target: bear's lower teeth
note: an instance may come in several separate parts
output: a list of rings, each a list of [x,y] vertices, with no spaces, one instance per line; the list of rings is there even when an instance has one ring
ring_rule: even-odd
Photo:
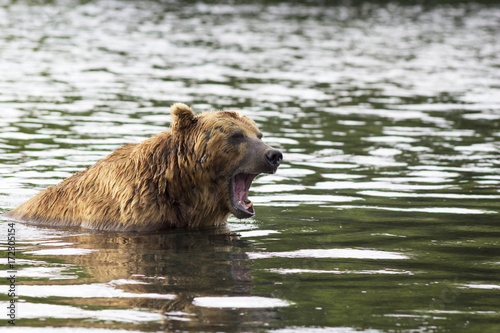
[[[240,199],[240,201],[238,201],[238,204],[243,206],[247,209],[251,208],[253,204],[252,201],[244,202],[244,206],[243,203]]]

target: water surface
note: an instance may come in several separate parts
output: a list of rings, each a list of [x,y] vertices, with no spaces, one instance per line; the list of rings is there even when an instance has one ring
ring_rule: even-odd
[[[0,1],[0,213],[8,211],[45,188],[98,161],[123,144],[140,141],[169,127],[169,105],[182,101],[198,111],[213,109],[238,109],[256,121],[264,133],[266,142],[284,151],[285,159],[277,174],[257,177],[250,193],[256,207],[256,217],[248,220],[230,219],[226,229],[189,232],[181,230],[146,235],[120,234],[47,228],[15,223],[16,251],[17,322],[10,330],[22,332],[58,332],[71,325],[73,332],[238,331],[325,332],[495,332],[500,325],[499,201],[500,197],[500,6],[493,4],[418,5],[370,4],[327,6],[293,2],[255,2],[239,6],[208,2],[102,1],[49,1]],[[7,219],[0,219],[2,277],[7,277]],[[8,286],[5,278],[0,287],[0,302],[3,308],[9,303]],[[0,325],[9,325],[4,314]]]

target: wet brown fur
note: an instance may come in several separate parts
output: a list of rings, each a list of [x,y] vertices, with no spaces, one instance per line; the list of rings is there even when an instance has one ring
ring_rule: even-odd
[[[49,187],[15,209],[7,213],[9,217],[38,224],[65,226],[79,226],[90,229],[128,231],[148,231],[176,227],[189,227],[196,228],[223,224],[230,214],[231,204],[228,192],[231,177],[237,169],[241,171],[258,169],[263,162],[263,157],[252,158],[252,140],[236,145],[231,143],[229,139],[232,133],[239,131],[252,138],[256,138],[260,132],[253,121],[237,112],[229,111],[208,112],[195,116],[188,106],[179,103],[172,106],[172,123],[170,129],[140,143],[125,145],[87,169],[68,178],[57,185]]]

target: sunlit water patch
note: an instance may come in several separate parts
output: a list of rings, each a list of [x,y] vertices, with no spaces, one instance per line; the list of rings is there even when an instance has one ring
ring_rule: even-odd
[[[62,319],[96,319],[106,321],[112,321],[133,323],[144,322],[153,322],[161,320],[163,318],[160,314],[143,311],[133,310],[90,310],[80,309],[75,307],[49,304],[35,304],[26,302],[22,304],[22,308],[27,312],[23,316],[27,319],[43,318]],[[3,305],[7,305],[6,302],[0,302]]]
[[[343,259],[341,258],[364,259],[408,259],[408,257],[404,255],[396,253],[359,249],[301,249],[301,250],[286,252],[274,252],[268,253],[264,252],[254,253],[247,253],[250,259],[260,259],[277,257],[288,258],[336,258]]]
[[[254,296],[248,297],[198,297],[193,300],[193,304],[197,306],[203,307],[214,308],[269,308],[289,306],[293,304],[292,303],[274,298],[269,298]]]

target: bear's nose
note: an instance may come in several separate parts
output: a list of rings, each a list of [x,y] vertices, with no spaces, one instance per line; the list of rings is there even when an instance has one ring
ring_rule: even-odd
[[[267,151],[265,155],[267,160],[270,165],[274,167],[278,167],[280,164],[283,157],[282,153],[279,150],[275,149],[271,149]]]

